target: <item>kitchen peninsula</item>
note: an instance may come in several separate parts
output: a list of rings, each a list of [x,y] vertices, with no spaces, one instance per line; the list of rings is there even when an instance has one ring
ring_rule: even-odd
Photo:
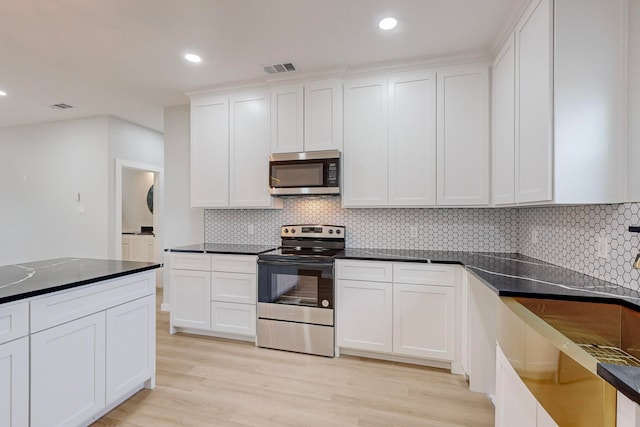
[[[155,270],[162,265],[154,263],[74,258],[73,257],[0,267],[0,385],[0,425],[46,426],[51,425],[87,425],[118,405],[142,388],[153,388],[155,381]]]

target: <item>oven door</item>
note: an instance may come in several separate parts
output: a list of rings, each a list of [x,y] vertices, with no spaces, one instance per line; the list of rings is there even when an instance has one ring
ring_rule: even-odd
[[[264,260],[258,259],[258,303],[275,304],[288,307],[292,306],[325,309],[333,309],[334,303],[334,297],[333,262],[326,262],[291,260]]]

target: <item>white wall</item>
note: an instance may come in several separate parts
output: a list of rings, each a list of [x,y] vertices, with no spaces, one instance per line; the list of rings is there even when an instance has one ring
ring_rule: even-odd
[[[72,256],[83,257],[104,258],[108,256],[108,236],[106,226],[109,206],[107,196],[108,187],[107,154],[107,118],[104,116],[23,126],[0,128],[0,265]],[[81,215],[78,210],[84,206],[85,213]],[[82,200],[77,201],[77,192]],[[28,182],[23,182],[26,175]]]
[[[629,81],[628,100],[629,104],[628,117],[629,126],[628,131],[629,147],[627,155],[628,163],[627,172],[628,170],[628,201],[640,201],[640,0],[629,0],[629,70],[628,77]]]
[[[147,172],[134,169],[124,168],[122,178],[122,232],[141,232],[141,226],[153,226],[153,214],[149,209],[147,203],[147,196],[149,189],[154,184],[154,176],[153,172]]]
[[[164,109],[164,126],[165,132],[164,137],[165,163],[165,206],[164,210],[165,224],[165,248],[200,243],[204,241],[204,209],[194,209],[190,207],[190,114],[189,105],[182,106],[168,107]]]
[[[162,168],[164,164],[163,135],[158,132],[109,115],[108,120],[108,198],[111,208],[108,213],[108,233],[110,237],[108,241],[110,259],[115,256],[115,208],[115,170],[116,158],[132,162],[154,166]],[[162,244],[162,225],[160,225],[156,241],[158,244]],[[158,192],[163,193],[161,187]]]

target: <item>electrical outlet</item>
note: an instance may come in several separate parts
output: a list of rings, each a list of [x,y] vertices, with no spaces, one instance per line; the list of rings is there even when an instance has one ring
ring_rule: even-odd
[[[254,224],[248,224],[248,234],[250,235],[254,235],[255,233],[255,228]]]
[[[538,242],[538,231],[535,229],[534,228],[531,232],[531,241],[533,244],[537,244]]]
[[[410,237],[413,238],[417,238],[418,236],[418,229],[417,225],[411,225],[410,228]]]
[[[78,207],[78,211],[80,215],[84,215],[86,214],[85,207],[84,205],[79,205]]]
[[[609,250],[610,246],[609,244],[609,240],[607,236],[597,236],[596,239],[596,252],[597,256],[601,258],[608,259],[609,257]]]

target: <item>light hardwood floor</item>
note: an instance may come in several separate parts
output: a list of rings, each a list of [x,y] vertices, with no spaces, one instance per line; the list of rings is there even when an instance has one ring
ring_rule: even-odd
[[[438,369],[352,357],[328,358],[257,348],[254,344],[180,334],[169,336],[168,313],[157,310],[157,384],[155,390],[143,390],[96,422],[94,426],[150,427],[177,426],[323,426],[403,426],[469,426],[478,427],[494,425],[494,409],[485,396],[468,391],[466,382],[460,377]],[[163,299],[160,292],[158,302]]]

